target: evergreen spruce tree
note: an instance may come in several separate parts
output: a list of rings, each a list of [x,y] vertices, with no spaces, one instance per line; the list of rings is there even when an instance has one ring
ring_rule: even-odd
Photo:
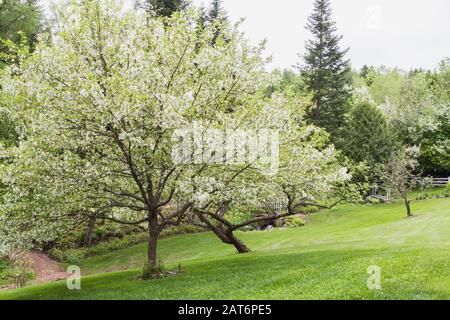
[[[207,11],[204,5],[202,4],[199,8],[200,13],[199,16],[199,25],[203,28],[205,24],[208,20],[208,16]]]
[[[220,0],[212,0],[208,12],[207,17],[210,22],[214,21],[218,19],[222,21],[226,21],[227,20],[227,16],[225,11],[222,6],[222,1]]]
[[[173,13],[176,12],[180,11],[184,9],[188,6],[188,4],[186,0],[147,0],[150,10],[154,11],[158,16],[168,17],[172,16]]]
[[[373,80],[375,70],[374,67],[365,65],[361,68],[360,75],[365,81],[366,83],[366,85],[370,87],[373,84],[374,80],[374,78]]]
[[[332,19],[332,11],[330,0],[316,0],[314,6],[314,11],[308,19],[307,28],[313,35],[313,39],[306,41],[306,53],[302,56],[304,64],[299,66],[307,87],[313,94],[313,98],[314,106],[310,113],[310,117],[313,123],[326,129],[331,135],[332,141],[339,146],[341,144],[342,131],[345,127],[346,115],[349,103],[351,78],[349,61],[345,59],[345,55],[349,49],[341,50],[338,44],[343,37],[336,34],[337,29],[335,23]]]
[[[209,9],[207,13],[206,18],[209,23],[226,23],[228,20],[228,18],[225,11],[222,6],[222,1],[220,0],[212,0]],[[220,27],[217,27],[212,40],[212,45],[216,44],[217,39],[220,35]]]

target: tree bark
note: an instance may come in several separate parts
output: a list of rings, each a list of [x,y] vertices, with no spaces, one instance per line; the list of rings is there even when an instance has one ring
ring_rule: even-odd
[[[149,218],[149,228],[148,233],[149,231],[148,240],[148,263],[150,267],[154,267],[156,268],[158,263],[157,258],[157,243],[159,235],[159,230],[157,220],[157,216],[152,214]]]
[[[410,205],[410,200],[408,200],[406,196],[403,196],[405,204],[405,205],[407,212],[407,217],[411,217],[412,215]]]
[[[247,253],[252,251],[238,238],[232,233],[228,235],[227,236],[230,244],[231,244],[237,249],[238,253]]]
[[[316,106],[313,113],[313,118],[315,121],[319,121],[320,119],[320,114],[321,110],[320,109],[320,104],[318,100],[316,103]]]
[[[93,232],[95,227],[96,221],[96,217],[94,216],[90,216],[86,230],[85,242],[85,246],[90,247],[92,244]]]
[[[213,224],[205,217],[201,214],[197,215],[203,223],[204,222],[208,227],[208,228],[216,234],[223,243],[227,244],[231,244],[235,247],[239,254],[240,253],[247,253],[252,251],[239,239],[233,234],[233,230],[228,229],[226,226],[220,225],[222,226],[217,226]]]

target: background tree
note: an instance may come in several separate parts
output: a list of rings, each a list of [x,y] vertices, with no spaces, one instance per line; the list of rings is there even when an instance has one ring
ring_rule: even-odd
[[[448,87],[450,82],[450,69],[448,59],[444,59],[434,71],[413,70],[409,72],[405,72],[397,68],[368,68],[366,78],[370,79],[368,84],[358,72],[353,74],[355,88],[355,93],[376,106],[383,113],[396,140],[407,147],[420,146],[421,150],[420,163],[421,169],[427,174],[446,177],[450,171],[446,154],[448,154],[447,147],[450,137],[446,129],[448,109],[450,98]]]
[[[350,114],[347,130],[347,137],[344,146],[345,154],[357,163],[364,162],[368,164],[372,169],[378,164],[385,163],[395,148],[395,141],[384,116],[378,108],[367,102],[358,102],[353,108]]]
[[[198,25],[198,29],[201,30],[203,29],[205,25],[208,20],[207,13],[205,6],[202,4],[199,8],[199,14]]]
[[[216,20],[225,21],[228,19],[225,10],[223,9],[222,2],[221,0],[212,0],[209,7],[207,14],[208,20],[209,21],[211,22]]]
[[[29,50],[33,48],[37,40],[37,34],[43,30],[42,17],[42,13],[37,1],[33,0],[24,1],[18,0],[5,0],[0,2],[0,69],[12,63],[17,63],[17,51]],[[17,134],[15,126],[8,111],[0,99],[0,143],[8,145],[15,143],[17,140]]]
[[[304,96],[307,92],[303,78],[292,70],[286,69],[282,71],[276,68],[272,73],[276,77],[280,79],[277,83],[268,87],[266,93],[269,98],[273,93],[278,92],[290,97],[300,96]]]
[[[364,80],[367,85],[367,86],[371,86],[373,83],[373,79],[374,67],[365,65],[361,68],[360,74],[361,76]]]
[[[427,73],[429,86],[433,93],[433,97],[435,101],[448,104],[450,103],[450,58],[446,57],[439,64],[436,71]]]
[[[222,1],[220,0],[212,0],[206,14],[206,21],[210,24],[214,25],[215,30],[213,38],[211,43],[214,45],[221,34],[221,31],[228,22],[228,18],[226,13],[222,6]]]
[[[2,148],[6,148],[14,144],[18,141],[18,134],[15,127],[14,123],[10,117],[7,110],[4,108],[0,108],[0,146],[2,146]]]
[[[0,53],[8,54],[8,46],[5,45],[4,41],[7,40],[17,43],[22,42],[21,34],[26,37],[31,48],[33,48],[37,40],[37,35],[43,29],[42,20],[42,13],[37,0],[31,0],[23,1],[19,0],[4,0],[0,2],[0,39],[4,42],[0,42]],[[0,67],[4,64],[9,62],[3,55],[0,60]]]
[[[424,133],[421,140],[421,152],[419,160],[420,164],[424,171],[435,176],[441,176],[445,177],[450,176],[450,112],[449,108],[443,108],[442,113],[437,118],[433,125],[424,130]]]
[[[159,16],[167,17],[171,17],[174,12],[178,12],[185,9],[188,5],[188,2],[185,0],[146,0],[149,6],[149,9],[153,11]]]
[[[410,204],[412,202],[408,197],[409,192],[419,183],[419,175],[417,175],[417,162],[416,157],[417,150],[413,148],[409,149],[401,148],[391,156],[380,176],[383,183],[394,192],[399,194],[404,201],[407,217],[413,216]]]
[[[313,94],[313,98],[314,106],[311,111],[310,116],[313,123],[320,127],[324,128],[330,133],[333,142],[339,145],[346,119],[346,115],[348,111],[348,101],[350,94],[351,75],[350,70],[349,61],[345,59],[345,55],[349,49],[341,50],[339,46],[339,42],[343,37],[336,34],[337,29],[335,23],[332,19],[332,10],[330,0],[316,0],[314,4],[314,11],[308,19],[307,29],[312,33],[313,39],[306,41],[306,53],[301,56],[304,64],[299,66],[307,87]]]

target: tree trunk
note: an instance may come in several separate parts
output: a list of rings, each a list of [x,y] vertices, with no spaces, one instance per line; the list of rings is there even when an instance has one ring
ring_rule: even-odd
[[[402,197],[404,198],[404,200],[407,212],[407,217],[411,217],[412,215],[410,205],[410,200],[408,200],[406,196]]]
[[[234,235],[232,230],[224,230],[224,228],[211,225],[210,224],[210,229],[220,238],[223,243],[227,244],[231,244],[237,249],[238,253],[247,253],[251,251],[241,240]]]
[[[244,243],[233,234],[233,230],[228,229],[227,226],[217,226],[209,222],[210,221],[201,214],[198,216],[202,222],[204,222],[209,228],[212,231],[216,234],[223,243],[227,244],[231,244],[237,249],[238,253],[247,253],[251,251]]]
[[[230,245],[231,244],[237,249],[238,253],[247,253],[252,251],[238,238],[232,233],[228,234],[230,235],[227,235]]]
[[[85,242],[85,246],[90,247],[92,244],[93,232],[95,227],[96,221],[96,216],[90,216],[86,230]]]
[[[313,113],[313,119],[316,121],[320,120],[320,105],[317,103]]]
[[[149,228],[148,233],[149,231],[148,240],[148,263],[150,267],[154,267],[156,268],[158,263],[157,258],[157,243],[159,235],[158,225],[157,220],[157,216],[155,215],[154,217],[150,217],[149,222]]]

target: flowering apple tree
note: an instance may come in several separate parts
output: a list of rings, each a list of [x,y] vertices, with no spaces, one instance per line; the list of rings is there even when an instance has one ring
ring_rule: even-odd
[[[240,254],[251,251],[233,232],[252,224],[265,221],[274,220],[302,213],[305,207],[331,208],[344,199],[350,199],[356,194],[348,183],[350,177],[346,169],[340,166],[337,158],[338,154],[333,146],[327,145],[327,134],[321,129],[306,124],[304,120],[304,113],[308,103],[304,100],[289,101],[280,96],[271,98],[271,108],[264,108],[254,117],[253,122],[246,125],[257,131],[260,126],[276,128],[279,135],[278,149],[276,153],[277,168],[273,171],[266,172],[254,164],[262,160],[259,156],[274,155],[268,152],[263,152],[246,166],[241,168],[225,167],[220,169],[210,168],[210,176],[214,177],[214,187],[207,189],[196,188],[198,192],[203,192],[203,201],[194,203],[193,210],[198,219],[197,224],[211,230],[225,243],[234,245]],[[269,208],[266,215],[250,218],[243,221],[233,222],[230,216],[230,207],[236,207],[265,202],[269,203],[274,199],[283,204],[282,208]]]
[[[72,2],[59,11],[58,31],[51,40],[41,39],[32,55],[2,77],[2,87],[10,102],[10,112],[20,120],[20,138],[17,146],[3,150],[10,161],[0,168],[2,181],[7,187],[0,213],[1,224],[0,237],[4,247],[20,243],[29,245],[52,239],[83,222],[91,216],[129,225],[145,224],[148,228],[148,263],[157,266],[157,238],[163,229],[181,222],[192,207],[195,199],[187,194],[186,184],[207,169],[209,163],[173,161],[173,150],[179,143],[173,132],[199,121],[208,126],[220,125],[240,110],[247,110],[248,116],[253,114],[263,87],[270,81],[264,69],[265,60],[261,56],[262,46],[250,46],[236,28],[224,28],[214,46],[210,45],[218,26],[197,28],[198,14],[192,9],[169,18],[156,18],[149,12],[122,9],[115,0]]]

